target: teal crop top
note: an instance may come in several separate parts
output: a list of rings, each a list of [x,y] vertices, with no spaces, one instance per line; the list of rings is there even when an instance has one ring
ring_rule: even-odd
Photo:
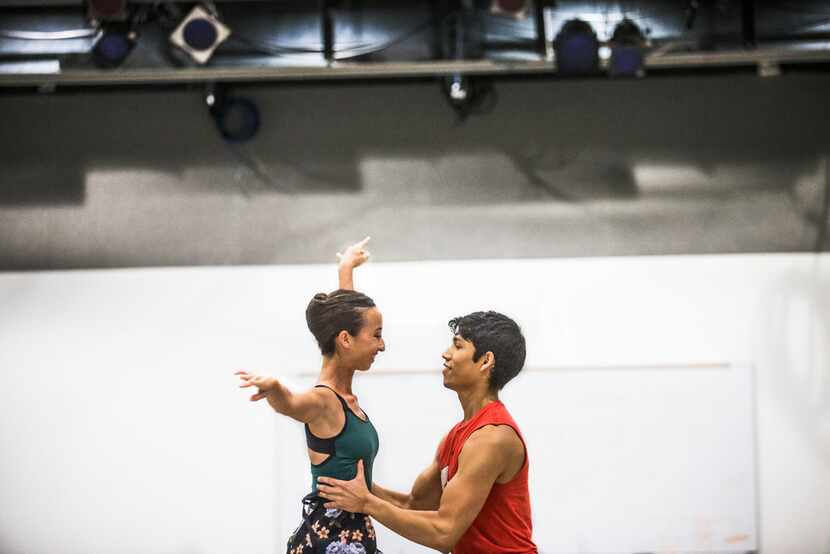
[[[312,486],[312,494],[317,492],[317,479],[322,476],[330,477],[341,480],[351,480],[355,478],[357,461],[362,459],[364,464],[364,472],[367,485],[371,490],[373,463],[379,449],[379,437],[368,416],[364,420],[357,416],[349,407],[345,400],[332,388],[325,385],[317,385],[317,387],[327,388],[336,394],[343,408],[345,416],[344,426],[336,436],[324,439],[314,436],[307,423],[305,429],[308,448],[316,452],[330,455],[327,459],[319,464],[311,464]]]

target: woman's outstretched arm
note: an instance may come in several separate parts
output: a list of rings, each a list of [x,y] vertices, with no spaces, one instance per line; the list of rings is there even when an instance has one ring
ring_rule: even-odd
[[[341,253],[337,253],[338,265],[339,289],[348,290],[354,290],[353,274],[353,270],[368,260],[370,253],[365,248],[371,237],[367,236],[365,239],[348,247]]]
[[[303,393],[294,393],[274,377],[257,375],[241,370],[234,373],[241,378],[240,388],[256,386],[259,390],[250,397],[250,401],[258,401],[264,398],[276,412],[287,416],[304,423],[310,423],[323,415],[327,405],[325,393],[320,388],[315,388]]]

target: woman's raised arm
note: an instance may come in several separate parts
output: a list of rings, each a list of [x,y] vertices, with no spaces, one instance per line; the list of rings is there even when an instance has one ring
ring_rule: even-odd
[[[337,253],[338,265],[339,289],[348,290],[354,290],[353,274],[353,270],[361,265],[369,259],[370,253],[365,248],[371,237],[366,236],[363,240],[348,247],[341,253]]]

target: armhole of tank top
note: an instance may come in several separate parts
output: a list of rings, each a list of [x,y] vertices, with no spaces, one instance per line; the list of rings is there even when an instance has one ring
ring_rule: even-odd
[[[522,444],[524,456],[523,463],[513,477],[505,483],[494,482],[494,486],[504,486],[511,483],[525,470],[529,463],[527,447],[525,442],[522,436],[516,427],[509,423],[505,422],[491,422],[483,424],[472,431],[471,435],[480,429],[489,426],[495,426],[493,427],[503,426],[510,427]]]
[[[336,391],[325,385],[315,385],[315,388],[324,388],[332,392],[338,399],[344,411],[344,423],[342,428],[335,436],[327,438],[319,437],[312,432],[309,425],[305,424],[308,433],[318,440],[325,441],[335,441],[345,433],[348,425],[348,408],[344,400]],[[335,448],[335,455],[329,454],[327,459],[319,464],[312,464],[316,467],[325,463],[337,454]],[[320,454],[327,454],[325,453],[317,452]]]

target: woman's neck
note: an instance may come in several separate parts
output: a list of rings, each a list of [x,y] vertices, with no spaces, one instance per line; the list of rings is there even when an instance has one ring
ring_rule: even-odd
[[[324,356],[323,362],[318,380],[318,384],[324,384],[330,386],[338,392],[345,395],[353,395],[352,390],[352,382],[354,373],[354,369],[344,369],[340,361],[335,357],[328,358]]]

